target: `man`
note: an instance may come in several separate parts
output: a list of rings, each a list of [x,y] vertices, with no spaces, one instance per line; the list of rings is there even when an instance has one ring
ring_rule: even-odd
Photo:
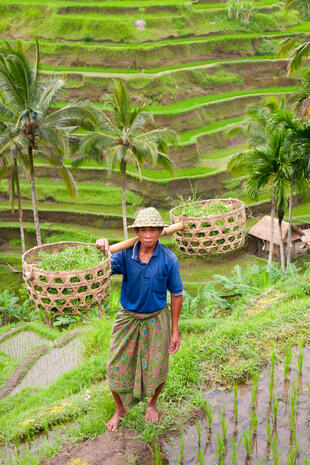
[[[177,259],[175,255],[158,241],[165,225],[158,211],[152,207],[141,210],[130,228],[134,228],[139,239],[133,247],[116,253],[112,255],[112,274],[123,274],[120,302],[123,308],[116,316],[111,335],[111,343],[107,367],[107,376],[117,410],[107,424],[107,428],[111,431],[116,431],[122,418],[127,414],[127,409],[145,396],[149,396],[145,417],[148,422],[157,422],[159,417],[156,405],[157,399],[164,386],[168,373],[168,364],[169,354],[176,353],[180,345],[180,339],[178,329],[178,321],[181,309],[183,288]],[[104,251],[109,248],[108,240],[104,238],[97,241],[96,245]],[[168,289],[171,294],[171,321],[172,327],[170,330],[170,316],[166,305]]]

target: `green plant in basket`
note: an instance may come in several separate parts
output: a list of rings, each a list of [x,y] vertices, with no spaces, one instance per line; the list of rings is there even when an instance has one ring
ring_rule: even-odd
[[[90,245],[85,246],[71,247],[65,248],[57,253],[43,252],[40,255],[41,261],[40,268],[46,271],[66,271],[79,270],[91,268],[99,264],[103,259],[103,255],[101,251],[95,247]]]
[[[185,200],[182,195],[179,195],[177,200],[174,204],[174,208],[173,211],[174,215],[179,216],[185,213],[187,216],[194,217],[213,216],[221,214],[232,211],[232,208],[224,203],[218,200],[214,200],[213,202],[206,205],[199,203],[199,199],[194,195]]]

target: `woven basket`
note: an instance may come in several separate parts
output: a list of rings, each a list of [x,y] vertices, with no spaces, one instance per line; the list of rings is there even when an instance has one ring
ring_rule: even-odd
[[[200,217],[177,216],[173,214],[175,208],[170,211],[170,218],[172,223],[176,223],[182,220],[185,225],[185,229],[174,234],[177,246],[180,251],[188,255],[196,255],[223,254],[238,249],[244,244],[246,215],[244,203],[237,199],[210,199],[197,202],[203,206],[207,205],[215,201],[219,201],[231,207],[232,211],[217,215]]]
[[[109,252],[105,259],[97,265],[88,269],[67,271],[46,271],[39,268],[40,261],[39,252],[49,252],[56,253],[67,247],[74,247],[92,244],[79,242],[56,242],[32,248],[23,254],[22,261],[23,278],[25,282],[31,300],[35,305],[38,310],[45,312],[46,315],[81,314],[86,312],[96,307],[101,307],[107,297],[110,283],[111,263],[111,257]]]

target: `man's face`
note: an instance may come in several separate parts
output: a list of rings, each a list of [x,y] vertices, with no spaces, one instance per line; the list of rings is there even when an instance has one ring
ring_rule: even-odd
[[[156,246],[156,244],[162,232],[162,228],[150,227],[141,227],[135,229],[137,235],[142,245],[146,247],[152,247]]]

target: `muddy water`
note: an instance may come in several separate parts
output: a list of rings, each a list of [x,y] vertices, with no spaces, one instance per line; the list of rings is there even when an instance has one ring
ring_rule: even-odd
[[[62,348],[54,348],[48,353],[39,358],[30,369],[20,383],[10,394],[14,394],[20,391],[25,387],[33,386],[42,387],[47,386],[56,380],[63,373],[72,369],[78,365],[82,358],[82,342],[77,338],[72,340]]]
[[[219,443],[223,435],[223,431],[219,412],[223,413],[223,399],[225,407],[225,418],[227,422],[227,437],[222,456],[223,463],[234,463],[233,456],[232,443],[240,444],[236,457],[236,464],[255,465],[261,461],[266,464],[277,464],[276,457],[280,459],[278,463],[287,464],[290,445],[294,444],[290,426],[290,412],[291,396],[297,387],[297,404],[295,417],[296,439],[294,449],[299,449],[299,454],[296,458],[295,465],[304,465],[306,457],[310,459],[310,348],[305,348],[303,364],[302,377],[298,378],[298,362],[299,352],[294,349],[288,380],[284,381],[284,372],[283,363],[275,366],[273,395],[278,405],[275,421],[274,411],[270,402],[270,390],[269,386],[270,374],[268,370],[264,370],[259,376],[257,397],[253,410],[251,406],[251,386],[247,385],[238,387],[238,420],[235,424],[234,403],[234,395],[233,391],[225,392],[206,392],[204,396],[213,407],[213,416],[210,432],[207,418],[200,420],[200,445],[199,441],[199,426],[193,425],[184,432],[183,436],[184,454],[181,453],[182,449],[182,438],[176,438],[164,445],[165,456],[169,465],[219,464]],[[255,413],[258,418],[256,432],[253,433],[251,415],[251,411]],[[246,451],[244,433],[248,432],[251,443],[248,456]],[[271,445],[267,440],[267,428],[266,423],[270,425]],[[276,449],[276,438],[278,442],[278,453]],[[199,452],[201,457],[199,462]]]
[[[22,331],[0,344],[0,351],[4,352],[12,358],[18,360],[36,346],[45,345],[49,345],[49,341],[41,337],[34,332],[30,331]]]

